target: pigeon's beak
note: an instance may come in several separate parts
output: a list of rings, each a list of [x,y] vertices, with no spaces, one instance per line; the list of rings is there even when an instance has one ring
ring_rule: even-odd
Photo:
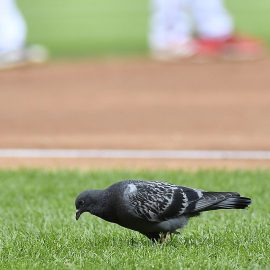
[[[78,208],[76,212],[76,220],[78,220],[80,218],[81,212]]]

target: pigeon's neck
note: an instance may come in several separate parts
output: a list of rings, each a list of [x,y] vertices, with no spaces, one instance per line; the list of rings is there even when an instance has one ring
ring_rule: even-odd
[[[96,202],[97,202],[91,212],[92,214],[97,216],[103,219],[108,221],[112,221],[112,217],[111,216],[112,212],[112,208],[113,206],[111,202],[110,197],[107,191],[108,190],[96,190],[95,195]]]

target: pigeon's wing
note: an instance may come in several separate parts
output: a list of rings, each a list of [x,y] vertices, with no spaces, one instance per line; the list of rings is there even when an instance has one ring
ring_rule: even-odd
[[[223,205],[222,202],[227,202],[228,206],[230,206],[231,201],[234,205],[234,200],[231,199],[240,198],[240,194],[235,192],[202,192],[202,195],[198,200],[190,201],[184,212],[186,214],[199,213],[199,212],[211,210],[218,209]]]
[[[187,208],[191,202],[196,201],[202,196],[202,192],[198,190],[182,187],[165,183],[152,181],[134,181],[129,183],[126,187],[124,194],[125,199],[128,203],[129,208],[132,213],[137,217],[151,222],[159,222],[175,217],[179,216],[184,213]]]

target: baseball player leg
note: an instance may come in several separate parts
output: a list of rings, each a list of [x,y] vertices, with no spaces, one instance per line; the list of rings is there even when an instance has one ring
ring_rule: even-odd
[[[43,46],[37,45],[26,45],[26,37],[27,31],[25,22],[19,10],[18,9],[14,0],[0,0],[0,70],[2,69],[13,68],[21,66],[32,63],[41,63],[47,60],[48,55],[47,50]]]
[[[230,60],[250,60],[262,58],[265,54],[265,50],[263,44],[259,41],[255,39],[242,37],[234,34],[234,25],[232,17],[229,14],[224,6],[224,0],[190,0],[191,7],[195,22],[195,26],[197,31],[199,48],[198,50],[200,55],[209,55],[221,57]]]
[[[25,43],[26,37],[26,26],[23,18],[17,7],[15,2],[12,0],[0,0],[0,52],[4,52],[9,51],[16,50],[23,47]]]
[[[190,5],[194,19],[195,27],[199,37],[207,39],[212,39],[225,38],[231,36],[234,30],[234,26],[232,17],[229,14],[224,6],[224,0],[190,0]]]
[[[152,0],[151,5],[151,12],[152,10],[150,25],[149,43],[151,51],[165,51],[174,53],[178,54],[189,55],[191,48],[190,46],[185,46],[191,39],[192,29],[188,11],[187,0]]]

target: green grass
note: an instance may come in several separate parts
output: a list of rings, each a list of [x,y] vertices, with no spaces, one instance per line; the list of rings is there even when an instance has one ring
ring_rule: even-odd
[[[148,3],[146,0],[138,0],[134,1],[118,0],[53,0],[39,1],[26,0],[19,2],[25,15],[28,20],[29,30],[29,43],[40,43],[46,45],[50,50],[54,56],[82,56],[93,55],[98,56],[103,55],[145,53],[147,49],[146,39]]]
[[[230,172],[220,171],[201,171],[194,173],[190,173],[178,171],[136,171],[132,172],[124,171],[98,171],[94,172],[64,171],[51,172],[47,171],[15,170],[17,171],[0,171],[0,225],[0,269],[177,269],[269,269],[270,265],[270,215],[269,206],[270,172],[266,171],[247,172],[243,171]],[[193,219],[180,235],[176,235],[171,242],[161,245],[153,245],[148,239],[136,232],[130,231],[92,216],[84,214],[78,222],[75,221],[74,199],[79,192],[88,188],[103,188],[116,181],[124,178],[166,179],[170,182],[209,190],[224,191],[237,191],[246,196],[252,197],[253,203],[249,210],[223,210],[205,213],[201,217]]]
[[[53,56],[61,57],[66,56],[97,56],[127,54],[145,54],[147,51],[147,37],[149,0],[128,1],[124,0],[50,0],[43,1],[38,0],[20,0],[19,3],[27,19],[29,30],[29,43],[40,43],[46,45],[50,50]],[[270,33],[268,29],[270,22],[270,18],[268,14],[270,9],[270,1],[266,0],[255,1],[249,0],[227,0],[228,8],[235,17],[237,29],[241,32],[253,34],[262,37],[270,44]]]

